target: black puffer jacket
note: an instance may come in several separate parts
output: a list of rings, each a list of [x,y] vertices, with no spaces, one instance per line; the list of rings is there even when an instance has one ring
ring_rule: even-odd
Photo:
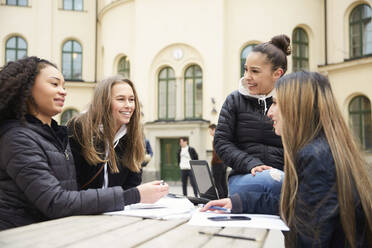
[[[278,169],[283,170],[283,150],[281,138],[275,134],[271,120],[266,114],[272,103],[272,97],[269,97],[264,100],[242,94],[238,91],[234,91],[226,99],[221,110],[218,123],[215,134],[214,143],[216,152],[226,165],[230,166],[233,169],[230,175],[250,173],[251,169],[259,165],[267,165]]]
[[[116,187],[105,189],[77,191],[77,187],[73,157],[68,142],[67,131],[65,127],[60,127],[53,120],[51,127],[43,124],[33,116],[27,116],[27,123],[22,123],[17,120],[3,122],[0,129],[0,230],[25,225],[50,219],[73,215],[90,214],[95,214],[109,211],[122,210],[125,204],[138,202],[140,197],[137,188],[124,192],[121,187]]]
[[[90,165],[84,158],[81,146],[72,134],[72,128],[74,124],[73,122],[70,122],[68,126],[69,130],[69,139],[71,148],[74,158],[76,169],[78,187],[79,189],[95,188],[102,188],[104,180],[104,171],[101,167],[105,165],[103,163],[96,165]],[[124,153],[127,142],[127,135],[126,135],[120,139],[119,142],[115,148],[119,173],[111,173],[108,168],[108,177],[109,187],[117,186],[121,186],[125,190],[135,187],[141,184],[142,178],[142,172],[135,173],[131,171],[123,164],[121,159]],[[99,171],[101,169],[101,172],[94,178],[94,177]],[[103,144],[100,145],[102,152],[103,150]],[[95,178],[92,180],[90,179]],[[84,188],[81,187],[85,186]]]

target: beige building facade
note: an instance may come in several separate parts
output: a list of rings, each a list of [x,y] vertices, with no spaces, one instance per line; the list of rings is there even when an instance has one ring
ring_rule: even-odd
[[[154,151],[154,157],[144,171],[145,179],[162,177],[177,180],[177,166],[174,161],[179,137],[184,136],[189,137],[190,143],[198,152],[200,158],[209,160],[212,140],[208,133],[208,124],[218,122],[218,114],[227,95],[237,89],[241,73],[241,63],[253,45],[267,41],[273,36],[282,33],[288,35],[293,40],[293,54],[289,58],[288,73],[294,70],[303,69],[320,72],[328,75],[342,112],[367,152],[372,150],[371,102],[372,98],[372,28],[371,13],[372,1],[334,0],[264,0],[99,0],[0,0],[0,65],[25,54],[38,56],[53,61],[63,72],[67,81],[66,86],[68,94],[64,112],[55,119],[63,122],[75,113],[85,110],[91,99],[95,83],[106,77],[120,72],[130,78],[135,84],[141,101],[145,133]]]

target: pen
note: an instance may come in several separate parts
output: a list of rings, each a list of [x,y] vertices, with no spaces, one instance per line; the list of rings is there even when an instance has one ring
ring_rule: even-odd
[[[199,231],[199,234],[202,234],[212,236],[222,237],[238,239],[254,241],[256,241],[256,239],[255,238],[240,236],[235,235],[231,235],[215,233],[208,233],[201,231]]]
[[[230,213],[232,211],[229,209],[217,206],[212,206],[207,209],[210,210],[208,209],[214,210],[218,210]]]

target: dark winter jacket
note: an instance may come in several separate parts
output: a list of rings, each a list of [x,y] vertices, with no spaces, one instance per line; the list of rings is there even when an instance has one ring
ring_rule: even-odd
[[[320,135],[301,150],[298,154],[296,162],[298,177],[298,190],[296,200],[295,216],[300,218],[301,222],[297,223],[296,238],[296,247],[347,247],[345,236],[341,223],[337,193],[337,186],[335,165],[332,154],[327,141],[323,135]],[[254,206],[256,206],[258,212],[261,205],[269,206],[272,205],[272,197],[262,198],[253,204],[252,201],[252,192],[241,192],[232,196],[233,212],[249,212],[255,211]],[[356,222],[356,239],[358,243],[357,247],[367,247],[367,235],[365,227],[366,223],[364,213],[358,196],[356,196],[355,212]],[[242,206],[241,211],[236,211],[236,206]]]
[[[188,151],[190,155],[191,160],[198,160],[198,155],[196,151],[193,147],[189,146]],[[181,147],[180,147],[177,152],[177,161],[179,165],[180,163],[180,157],[181,151]]]
[[[283,170],[283,150],[281,138],[275,134],[271,120],[266,114],[272,103],[272,97],[269,97],[264,100],[242,94],[237,90],[228,96],[223,105],[220,114],[219,119],[214,138],[214,145],[217,155],[221,158],[224,163],[233,169],[230,175],[239,174],[249,174],[252,168],[261,165],[267,165],[278,169]]]
[[[27,122],[23,123],[17,120],[11,120],[3,122],[0,127],[0,230],[25,225],[50,219],[73,215],[96,214],[108,211],[122,210],[124,205],[138,202],[140,197],[137,189],[125,191],[120,187],[115,187],[103,190],[97,190],[77,191],[76,177],[73,157],[68,143],[67,128],[58,126],[56,122],[52,121],[51,127],[44,124],[33,116],[27,116]]]
[[[79,189],[96,188],[94,189],[102,188],[104,180],[104,170],[100,168],[104,166],[104,162],[97,165],[90,165],[85,159],[83,155],[82,149],[80,145],[76,139],[71,135],[71,128],[69,131],[69,139],[71,148],[75,162],[77,180]],[[117,186],[121,186],[124,190],[135,187],[141,184],[142,178],[142,173],[140,172],[138,173],[130,171],[123,163],[121,159],[124,153],[127,141],[127,137],[125,134],[119,141],[119,142],[115,148],[115,152],[117,157],[117,162],[119,173],[112,173],[108,167],[108,177],[109,187]],[[100,172],[91,183],[87,184],[97,173],[100,169]],[[102,151],[103,151],[103,144],[99,144]],[[71,127],[72,123],[70,123],[69,128]],[[87,185],[83,188],[81,187]]]

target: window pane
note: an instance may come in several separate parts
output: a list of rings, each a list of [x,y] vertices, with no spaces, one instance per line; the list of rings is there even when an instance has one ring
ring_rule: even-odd
[[[197,118],[201,118],[202,116],[202,91],[202,78],[198,78],[195,80],[196,88],[195,106],[195,117]]]
[[[82,77],[82,55],[77,53],[73,53],[72,55],[73,61],[73,79],[81,79]]]
[[[16,37],[11,37],[13,38],[8,39],[6,46],[6,48],[16,48]]]
[[[72,41],[68,41],[64,44],[63,48],[63,52],[71,52],[72,50]]]
[[[352,131],[355,136],[358,137],[364,149],[372,149],[372,129],[371,108],[371,104],[368,98],[363,96],[357,96],[350,101],[349,108],[349,112],[351,128]]]
[[[27,47],[26,41],[23,39],[19,37],[18,38],[18,48],[26,49]]]
[[[365,138],[365,149],[372,149],[372,119],[370,111],[369,113],[365,114],[364,122]]]
[[[371,20],[367,23],[366,24],[363,29],[364,36],[363,45],[363,55],[370,54],[372,53],[372,18],[369,19]]]
[[[169,119],[173,119],[175,118],[176,110],[176,87],[175,80],[172,80],[168,82],[168,117]],[[173,70],[172,71],[173,73]]]
[[[18,5],[22,6],[26,6],[29,4],[27,2],[29,1],[25,0],[18,0]]]
[[[357,97],[355,98],[350,102],[349,107],[349,111],[352,112],[359,111],[360,107],[360,97]]]
[[[8,5],[17,5],[17,1],[15,0],[7,0],[6,3]]]
[[[370,102],[366,97],[362,97],[361,100],[361,110],[364,111],[369,111],[371,110],[371,106]]]
[[[190,78],[194,77],[193,76],[193,72],[192,67],[190,67],[186,70],[185,77]]]
[[[66,10],[72,10],[73,6],[73,0],[63,0],[63,8]]]
[[[21,59],[26,57],[27,55],[27,54],[26,50],[18,50],[17,57],[17,59]]]
[[[73,42],[73,51],[76,52],[82,52],[82,50],[81,46],[78,42],[74,41]]]
[[[6,53],[6,63],[11,61],[15,61],[16,59],[16,54],[15,50],[7,50]]]
[[[243,77],[244,75],[244,67],[246,58],[248,55],[256,45],[257,44],[249,44],[251,45],[247,45],[242,51],[240,57],[240,65],[241,69],[239,70],[241,70],[240,74],[242,74],[239,76]]]
[[[361,7],[363,6],[358,6],[352,11],[351,16],[351,22],[356,22],[360,20],[361,18]]]
[[[70,109],[71,110],[67,110],[62,113],[61,120],[61,125],[66,125],[67,123],[70,119],[78,114],[78,111]]]
[[[65,78],[68,79],[72,79],[72,75],[71,66],[72,66],[71,61],[71,54],[69,53],[64,53],[62,59],[62,72]]]
[[[118,74],[120,74],[126,78],[129,78],[130,76],[130,64],[128,59],[125,55],[125,57],[121,58],[118,64]]]
[[[83,0],[75,0],[74,3],[74,10],[83,10]]]
[[[168,78],[175,78],[174,70],[168,67]]]
[[[165,68],[161,70],[159,74],[159,79],[166,79],[167,77],[167,68]]]
[[[160,81],[159,84],[159,108],[158,106],[159,112],[159,119],[165,119],[166,117],[166,81]]]
[[[186,79],[185,82],[185,117],[188,118],[192,118],[193,116],[193,80],[191,79]],[[189,71],[191,71],[190,69]]]

